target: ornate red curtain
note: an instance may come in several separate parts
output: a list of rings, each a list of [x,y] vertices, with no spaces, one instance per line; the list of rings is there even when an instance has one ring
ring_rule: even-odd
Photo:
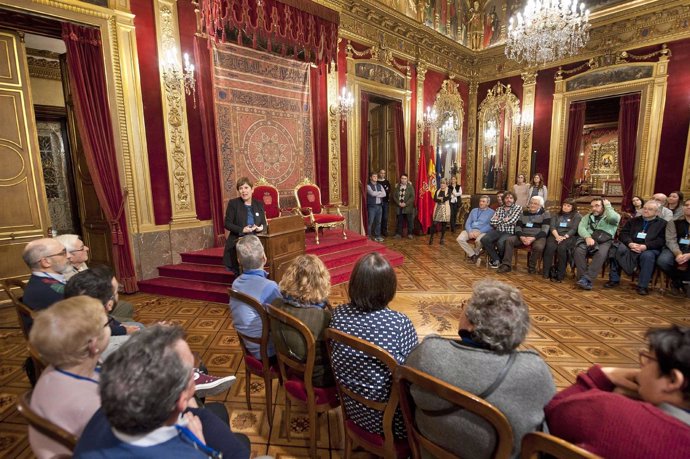
[[[202,31],[217,41],[226,41],[228,31],[237,31],[237,44],[241,45],[244,38],[250,39],[255,50],[260,43],[263,49],[278,50],[284,57],[290,50],[296,59],[303,52],[305,61],[318,64],[325,63],[330,66],[337,56],[337,48],[339,17],[338,12],[308,0],[200,0],[200,6]]]
[[[369,163],[368,158],[369,136],[368,126],[369,110],[369,95],[363,92],[361,93],[360,108],[361,131],[360,136],[361,140],[360,145],[360,167],[361,203],[361,211],[363,227],[363,234],[368,226],[368,220],[367,197],[366,187],[369,180]]]
[[[201,119],[202,135],[207,166],[207,177],[209,184],[209,195],[215,245],[220,246],[224,245],[225,241],[224,218],[223,211],[221,176],[219,167],[213,99],[213,57],[208,45],[208,40],[195,35],[194,40],[194,51],[198,74],[197,83],[197,92],[199,104],[199,112]]]
[[[636,155],[638,123],[641,95],[638,93],[621,96],[618,125],[618,158],[621,182],[623,193],[622,209],[626,209],[629,206],[632,195],[632,191],[635,179],[634,174],[634,168]]]
[[[409,173],[405,168],[406,164],[404,126],[404,121],[402,103],[399,101],[395,103],[394,110],[394,120],[393,118],[395,141],[395,146],[397,166],[397,177],[390,178],[397,183],[397,178],[403,173]]]
[[[310,69],[310,83],[312,108],[313,144],[316,183],[321,190],[322,203],[330,203],[329,196],[329,190],[330,188],[328,170],[329,166],[328,161],[329,156],[328,147],[328,116],[327,93],[327,66],[324,64]]]
[[[116,272],[121,285],[128,294],[137,291],[136,276],[131,251],[125,211],[127,190],[121,188],[117,167],[117,160],[109,108],[100,34],[99,30],[68,23],[62,23],[62,37],[66,45],[68,67],[76,117],[88,167],[100,205],[108,221],[112,233],[113,255]]]
[[[569,118],[564,170],[561,186],[562,186],[562,195],[561,199],[563,200],[569,197],[574,181],[574,177],[576,170],[580,152],[582,145],[583,134],[586,106],[586,102],[570,103],[569,114]]]

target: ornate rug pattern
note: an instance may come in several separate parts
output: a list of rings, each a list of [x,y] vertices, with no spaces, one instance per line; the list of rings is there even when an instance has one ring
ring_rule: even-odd
[[[246,176],[255,181],[262,177],[279,189],[281,197],[292,200],[293,189],[298,182],[307,177],[313,180],[314,172],[309,65],[275,56],[259,51],[230,44],[218,44],[214,54],[214,105],[224,203],[235,196],[235,186],[237,178]]]

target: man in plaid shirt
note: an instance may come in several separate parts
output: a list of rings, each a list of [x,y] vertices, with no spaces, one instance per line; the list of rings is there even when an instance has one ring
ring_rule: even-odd
[[[514,235],[516,223],[522,214],[522,209],[520,205],[515,204],[516,198],[514,192],[506,191],[503,196],[503,206],[499,207],[496,211],[490,222],[494,229],[490,231],[482,238],[481,243],[490,258],[489,267],[497,269],[500,265],[504,250],[506,240]]]

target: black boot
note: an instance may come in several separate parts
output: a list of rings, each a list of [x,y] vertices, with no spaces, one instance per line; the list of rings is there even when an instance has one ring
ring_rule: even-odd
[[[440,239],[440,245],[444,245],[444,239],[445,235],[446,234],[442,233]]]
[[[433,232],[430,236],[429,243],[427,244],[432,245],[433,243],[434,235]]]

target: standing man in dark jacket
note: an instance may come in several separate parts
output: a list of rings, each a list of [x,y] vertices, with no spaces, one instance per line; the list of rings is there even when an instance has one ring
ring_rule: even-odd
[[[665,245],[665,238],[666,222],[657,216],[660,206],[658,202],[651,200],[644,204],[641,216],[630,219],[624,226],[619,235],[619,244],[616,250],[615,257],[611,259],[609,280],[603,287],[612,289],[620,284],[620,267],[624,269],[627,274],[632,274],[635,266],[639,266],[639,275],[637,291],[639,295],[648,295],[648,286],[651,279],[657,258]]]
[[[414,206],[415,194],[413,185],[409,181],[407,174],[403,173],[400,178],[399,182],[392,191],[391,196],[393,202],[396,210],[397,222],[396,238],[401,238],[403,229],[403,220],[407,219],[407,237],[413,240],[414,220]]]
[[[382,186],[386,194],[382,201],[381,231],[381,235],[384,237],[388,237],[387,226],[388,221],[389,205],[389,200],[391,192],[391,183],[387,180],[386,175],[387,173],[385,169],[381,169],[378,174],[378,184]]]

